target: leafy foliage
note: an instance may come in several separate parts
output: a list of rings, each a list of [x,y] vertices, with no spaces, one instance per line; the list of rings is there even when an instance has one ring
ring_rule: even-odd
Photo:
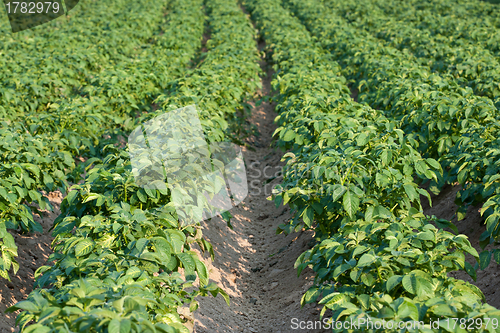
[[[408,137],[418,141],[416,148],[423,157],[436,159],[442,165],[443,175],[438,175],[438,179],[431,181],[430,188],[436,194],[444,184],[460,183],[464,188],[457,197],[457,202],[461,207],[458,212],[459,219],[463,218],[463,213],[468,205],[488,201],[491,196],[497,193],[496,183],[489,184],[488,179],[498,172],[498,139],[500,132],[498,110],[492,100],[484,96],[477,96],[470,87],[461,87],[454,77],[446,73],[438,75],[432,72],[427,65],[420,64],[417,58],[405,49],[400,51],[383,43],[375,37],[347,22],[342,15],[343,2],[328,2],[314,9],[306,1],[296,13],[319,40],[322,46],[336,56],[343,68],[343,73],[359,90],[359,99],[378,109],[383,110],[386,117],[395,121]],[[500,221],[491,209],[482,208],[484,213],[489,222],[488,230],[482,235],[482,246],[492,243],[499,237]],[[488,190],[484,189],[486,184],[490,185]]]
[[[211,245],[203,238],[200,226],[180,226],[171,199],[169,190],[140,188],[134,181],[128,153],[110,144],[101,149],[96,149],[96,156],[79,165],[78,172],[86,172],[85,183],[71,187],[61,206],[61,214],[53,224],[54,253],[50,258],[54,265],[40,267],[36,273],[35,289],[26,300],[11,307],[8,311],[24,310],[16,319],[23,332],[42,331],[119,332],[188,332],[177,312],[178,307],[187,302],[193,312],[198,306],[195,296],[220,294],[229,302],[228,295],[215,284],[208,281],[208,269],[189,246],[195,243],[213,255]],[[173,37],[167,31],[159,37],[167,51],[165,56],[179,62],[176,75],[160,78],[163,87],[173,92],[168,98],[180,104],[193,102],[188,91],[181,89],[185,81],[193,91],[200,90],[199,97],[206,96],[203,126],[205,131],[216,133],[208,138],[212,141],[220,141],[225,138],[227,123],[244,98],[252,96],[258,86],[259,55],[254,38],[254,31],[248,19],[234,1],[207,1],[212,39],[203,62],[188,73],[189,60],[196,52],[201,40],[204,24],[202,2],[197,0],[170,3],[172,10],[166,17]],[[86,91],[90,100],[106,100],[123,105],[127,103],[112,99],[113,94],[106,96],[106,87],[113,87],[116,82],[104,83],[111,75],[98,75],[97,91]],[[70,122],[54,121],[54,128],[61,130],[76,127]],[[133,121],[137,123],[174,107],[169,101],[165,109]],[[187,75],[175,83],[170,80],[181,73]],[[200,287],[192,288],[196,278],[200,283]],[[228,74],[242,77],[235,82]],[[228,52],[232,52],[231,61],[227,61]],[[198,81],[190,81],[190,77],[195,75]],[[178,273],[182,268],[185,279]],[[129,106],[136,102],[128,100]],[[110,117],[107,112],[101,117]],[[81,139],[89,134],[82,133]],[[166,62],[161,65],[175,64]],[[117,96],[123,93],[117,90]]]
[[[391,320],[437,320],[448,309],[447,315],[463,318],[488,315],[497,318],[500,314],[497,309],[483,303],[483,294],[473,285],[446,277],[448,272],[462,268],[475,277],[475,270],[463,260],[466,252],[480,259],[464,235],[455,235],[441,229],[447,227],[457,230],[449,221],[424,216],[421,212],[420,195],[429,195],[414,183],[414,178],[437,182],[445,172],[437,160],[421,154],[423,139],[412,133],[420,128],[398,128],[403,123],[383,110],[376,110],[352,100],[340,67],[311,36],[302,24],[276,1],[251,0],[246,2],[267,43],[276,71],[273,85],[277,93],[278,128],[275,133],[278,145],[291,151],[284,156],[287,161],[282,184],[273,193],[276,204],[289,204],[295,213],[291,222],[280,226],[281,231],[289,232],[307,228],[315,230],[316,245],[297,259],[296,265],[299,274],[307,266],[316,272],[315,283],[303,296],[302,304],[319,300],[324,306],[322,313],[330,308],[333,312],[333,320],[350,320],[358,317]],[[332,26],[338,19],[317,1],[286,1],[307,27]],[[336,46],[335,56],[343,57],[352,42],[347,38]],[[339,24],[335,33],[342,34],[346,24]],[[363,38],[350,33],[350,39],[362,42]],[[330,46],[333,40],[325,37],[324,44]],[[352,62],[356,61],[356,55],[348,54]]]
[[[18,97],[0,99],[0,111],[6,111],[1,131],[0,160],[2,164],[0,175],[4,196],[0,194],[3,213],[0,217],[0,224],[6,223],[6,227],[26,231],[42,231],[40,225],[33,220],[31,203],[37,203],[41,209],[51,208],[43,193],[60,189],[65,192],[69,186],[68,181],[78,183],[84,165],[76,165],[73,157],[103,157],[100,153],[105,144],[116,141],[117,134],[124,135],[135,127],[136,119],[130,117],[140,105],[148,111],[153,100],[170,81],[185,73],[192,57],[200,47],[204,26],[204,14],[200,0],[196,4],[174,2],[170,4],[173,13],[167,17],[162,15],[166,2],[134,4],[132,18],[126,1],[119,1],[108,11],[96,2],[81,4],[86,9],[103,16],[91,14],[74,18],[50,34],[36,35],[37,42],[11,39],[9,50],[4,58],[7,66],[18,66],[1,79],[3,92],[7,95],[12,83],[7,76],[11,74],[17,85],[26,82],[45,85],[52,88],[37,87],[47,93],[42,99],[30,90],[15,89]],[[6,258],[6,264],[0,270],[1,277],[8,278],[9,263],[15,256],[16,246],[10,243],[2,251]],[[36,62],[60,55],[60,63],[44,67]],[[58,86],[70,73],[81,81],[71,81],[72,86]],[[110,67],[89,65],[83,60],[89,57]],[[33,59],[19,55],[28,49],[40,56]],[[88,39],[80,40],[79,29],[84,29]],[[171,32],[159,35],[158,26]],[[52,80],[44,79],[45,69]],[[123,66],[136,72],[127,73]],[[108,89],[112,83],[114,88],[112,93]],[[108,28],[100,26],[107,21]],[[67,41],[60,46],[59,39]],[[21,32],[23,36],[34,32]],[[124,23],[124,15],[130,18]],[[40,72],[32,72],[35,67]],[[131,76],[135,81],[129,83]],[[55,50],[53,45],[59,45]]]

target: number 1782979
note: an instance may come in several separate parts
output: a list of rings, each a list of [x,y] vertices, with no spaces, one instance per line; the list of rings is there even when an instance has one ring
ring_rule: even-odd
[[[58,13],[61,8],[58,2],[14,2],[12,1],[5,4],[7,10],[7,14],[36,14],[49,13],[49,11],[53,13]]]

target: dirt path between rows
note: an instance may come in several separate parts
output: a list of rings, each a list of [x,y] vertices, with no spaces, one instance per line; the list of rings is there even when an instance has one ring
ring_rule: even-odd
[[[29,293],[33,290],[34,276],[34,272],[40,267],[47,264],[47,260],[52,251],[50,247],[53,238],[50,234],[49,230],[52,226],[55,219],[60,213],[59,208],[63,198],[61,192],[57,191],[48,194],[47,196],[54,209],[53,212],[42,211],[42,215],[34,214],[34,219],[42,225],[44,232],[31,234],[22,235],[11,231],[18,249],[18,257],[15,258],[19,265],[19,271],[14,275],[11,269],[9,273],[11,281],[0,278],[0,333],[7,333],[16,332],[19,330],[14,328],[16,316],[20,311],[13,313],[6,314],[4,311],[9,307],[26,298]]]
[[[273,103],[264,102],[253,109],[250,122],[256,125],[260,135],[249,139],[255,151],[242,148],[247,170],[247,177],[249,185],[249,196],[239,205],[231,210],[233,230],[230,230],[220,218],[204,222],[204,234],[214,247],[216,261],[205,260],[211,272],[210,277],[229,293],[231,300],[231,307],[227,306],[222,297],[212,297],[200,298],[200,309],[194,313],[195,333],[234,332],[285,333],[302,323],[318,320],[320,308],[314,304],[310,304],[301,309],[300,300],[303,294],[312,284],[313,272],[307,268],[298,278],[293,265],[298,256],[307,249],[313,235],[312,231],[291,234],[287,236],[283,234],[276,235],[276,228],[290,219],[291,215],[288,207],[276,207],[273,201],[267,199],[271,194],[272,188],[280,182],[280,177],[266,183],[269,178],[278,176],[284,163],[280,161],[283,154],[279,149],[271,147],[272,135],[276,127],[273,122],[276,116]],[[262,78],[263,88],[260,95],[267,96],[271,95],[271,82],[272,71],[263,60],[261,66],[267,75]],[[324,332],[319,329],[313,332]],[[306,332],[298,328],[298,332]],[[260,49],[264,48],[261,42]]]

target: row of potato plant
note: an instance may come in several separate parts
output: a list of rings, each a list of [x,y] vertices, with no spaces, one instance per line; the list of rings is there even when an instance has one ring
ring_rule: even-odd
[[[287,162],[284,173],[284,180],[273,196],[277,205],[289,203],[295,214],[290,224],[279,226],[286,232],[303,228],[314,228],[317,244],[298,258],[296,264],[299,274],[308,265],[316,272],[315,283],[303,296],[302,304],[318,301],[323,305],[322,316],[328,308],[332,311],[331,320],[357,322],[362,319],[375,321],[423,321],[427,323],[446,315],[469,320],[475,318],[500,318],[500,311],[482,302],[484,298],[480,290],[466,282],[447,277],[447,272],[464,268],[474,276],[474,269],[464,261],[464,252],[479,257],[464,235],[455,235],[435,227],[430,221],[442,227],[454,227],[449,221],[423,216],[418,194],[429,195],[412,181],[415,174],[423,178],[434,178],[442,170],[438,162],[430,158],[423,158],[416,149],[417,141],[396,127],[396,123],[379,111],[353,101],[339,66],[313,39],[302,24],[276,1],[251,0],[245,2],[260,29],[275,64],[274,88],[279,92],[277,97],[278,127],[275,134],[281,147],[292,151],[285,155]],[[359,331],[363,327],[347,328],[338,328],[334,331]],[[427,325],[419,331],[437,332]],[[480,329],[494,332],[491,324]],[[443,323],[437,331],[447,331]],[[455,331],[466,331],[456,327]]]
[[[462,220],[468,204],[476,204],[486,201],[481,212],[486,217],[487,229],[481,236],[481,246],[494,243],[500,234],[500,225],[498,199],[500,184],[496,175],[500,167],[498,163],[500,123],[497,109],[489,98],[475,95],[471,88],[461,88],[451,75],[431,73],[427,67],[419,65],[412,55],[385,45],[365,31],[355,28],[346,22],[336,10],[328,6],[336,7],[330,0],[327,7],[318,1],[316,8],[309,2],[294,5],[297,13],[307,26],[320,40],[323,47],[331,51],[342,65],[344,74],[359,90],[360,101],[368,102],[371,106],[385,111],[386,116],[396,120],[403,131],[419,142],[418,149],[424,156],[437,159],[443,167],[443,176],[438,176],[438,181],[432,180],[430,190],[437,193],[444,184],[451,184],[458,181],[463,188],[459,193],[456,200],[459,205],[458,218]],[[480,267],[485,268],[490,262],[492,256],[500,260],[498,250],[482,252]]]
[[[225,136],[232,140],[241,142],[241,135],[246,125],[241,123],[250,110],[248,105],[244,101],[249,100],[261,85],[260,78],[261,69],[259,63],[260,56],[255,43],[255,38],[256,33],[249,19],[243,14],[238,6],[227,0],[211,0],[207,5],[207,9],[210,14],[219,19],[210,21],[211,38],[206,43],[207,52],[203,55],[200,65],[185,76],[181,77],[173,82],[170,89],[155,100],[161,107],[160,113],[196,103],[199,112],[201,123],[207,130],[205,134],[210,142],[220,141]],[[153,112],[145,115],[139,120],[143,121],[158,115]],[[225,6],[224,10],[217,7]]]
[[[408,1],[399,1],[397,4],[400,10],[396,12],[395,8],[388,8],[391,6],[383,6],[390,10],[401,15],[406,10],[414,11],[429,10],[444,16],[453,16],[459,19],[465,19],[469,18],[480,19],[493,23],[496,27],[500,27],[498,24],[494,24],[500,17],[500,16],[497,10],[499,7],[486,1],[449,0],[435,0],[422,2],[414,0]],[[413,15],[409,12],[407,16],[411,17]],[[418,16],[413,19],[417,20]]]
[[[88,173],[83,185],[74,185],[61,205],[61,214],[54,223],[54,253],[50,258],[55,265],[41,267],[36,273],[36,288],[26,301],[20,302],[9,310],[23,309],[17,320],[22,327],[33,319],[36,324],[25,327],[23,332],[72,332],[187,332],[176,310],[186,302],[193,312],[198,306],[195,296],[211,293],[214,297],[219,293],[229,302],[227,294],[213,283],[208,283],[208,269],[191,249],[191,244],[197,243],[203,251],[213,252],[210,244],[203,239],[200,225],[183,226],[179,224],[169,189],[147,189],[138,187],[134,180],[128,153],[111,145],[104,148],[110,153],[103,159],[89,159],[85,164]],[[175,101],[177,107],[192,100],[192,95],[182,89],[187,86],[195,91],[207,89],[204,102],[210,109],[201,113],[202,125],[210,141],[222,141],[228,125],[219,112],[225,112],[229,118],[235,111],[235,100],[240,102],[253,94],[258,86],[258,65],[259,55],[254,38],[254,30],[237,3],[231,0],[206,1],[213,42],[207,44],[207,52],[202,63],[188,75],[173,85],[171,102]],[[165,105],[165,109],[149,116],[159,115],[175,106],[165,102],[166,96],[160,96],[157,103]],[[237,80],[221,80],[226,73],[241,72]],[[196,86],[188,80],[193,75],[208,86]],[[191,288],[197,276],[201,285],[197,288]],[[177,271],[183,267],[185,280]]]
[[[1,89],[0,109],[8,117],[22,116],[24,112],[45,110],[56,100],[80,95],[83,87],[104,70],[111,70],[122,61],[132,62],[126,57],[137,53],[136,46],[142,49],[141,44],[148,44],[163,19],[163,13],[168,1],[149,2],[143,8],[136,4],[131,7],[127,0],[114,1],[106,6],[96,1],[84,1],[74,9],[75,15],[66,20],[57,20],[45,26],[15,34],[6,33],[2,35],[2,66],[5,70],[0,77]]]
[[[432,35],[430,31],[417,29],[409,20],[399,20],[384,13],[382,9],[377,6],[377,2],[372,0],[366,0],[361,2],[350,2],[346,1],[334,2],[341,15],[350,23],[361,29],[365,29],[373,35],[386,41],[392,46],[400,50],[408,49],[416,56],[421,64],[429,67],[433,72],[446,73],[453,75],[462,86],[470,86],[477,95],[490,97],[498,109],[500,105],[500,65],[496,57],[480,46],[467,40],[463,39],[438,35]]]
[[[119,1],[107,11],[97,6],[95,0],[82,3],[89,6],[89,12],[104,13],[90,18],[77,16],[50,34],[42,34],[38,31],[32,32],[23,32],[24,36],[9,37],[14,41],[2,59],[6,66],[13,66],[17,70],[5,71],[12,76],[12,81],[3,73],[4,77],[1,82],[3,95],[0,102],[4,103],[0,108],[3,118],[25,122],[32,134],[40,133],[44,127],[39,126],[40,118],[35,116],[41,111],[58,114],[74,103],[81,103],[80,99],[104,100],[106,106],[100,113],[114,114],[116,125],[125,122],[127,118],[118,116],[130,116],[142,111],[151,111],[151,101],[166,88],[172,79],[182,75],[196,51],[200,49],[200,33],[204,26],[203,12],[189,10],[184,4],[176,2],[176,7],[165,1],[148,4],[133,4],[132,8],[124,1]],[[68,71],[76,81],[69,87],[61,83],[67,75]],[[21,56],[21,52],[34,53],[35,57]],[[57,64],[45,64],[44,62],[57,60]],[[180,16],[180,12],[185,13],[187,18],[183,20]],[[179,25],[190,28],[174,29]],[[47,89],[54,89],[52,93],[42,91]],[[179,40],[184,40],[185,44],[180,46]],[[45,122],[51,122],[50,116]]]
[[[475,93],[481,96],[486,96],[493,100],[498,111],[500,96],[500,87],[498,83],[500,73],[498,61],[486,50],[463,39],[452,37],[432,36],[428,30],[420,30],[412,27],[408,17],[404,15],[405,21],[396,22],[381,14],[373,4],[378,1],[367,1],[360,6],[345,2],[326,2],[332,7],[338,10],[338,13],[360,28],[364,28],[379,37],[389,41],[391,45],[401,50],[408,49],[421,59],[421,65],[430,66],[433,71],[448,73],[457,78],[460,85],[473,87]],[[496,195],[483,207],[483,211],[499,202],[496,197],[497,191],[490,183],[490,177],[495,174],[498,169],[498,165],[491,165],[496,159],[496,146],[498,142],[487,142],[485,147],[483,138],[494,138],[499,133],[498,116],[493,119],[489,118],[490,124],[488,129],[491,134],[485,134],[482,139],[477,137],[458,149],[454,149],[452,153],[457,154],[459,162],[462,158],[462,163],[457,163],[456,169],[461,171],[463,175],[472,171],[476,181],[483,184],[471,184],[471,179],[462,178],[461,184],[469,182],[468,187],[459,194],[459,202],[475,203],[487,201],[494,194]],[[497,233],[497,219],[493,217],[499,212],[495,209],[486,212],[486,217],[490,219],[490,229]],[[476,166],[477,173],[470,166],[477,165],[477,161],[483,161],[483,166]],[[365,22],[362,13],[371,13]],[[463,216],[466,207],[462,206],[459,216]],[[453,155],[448,158],[453,159]]]
[[[430,31],[434,35],[441,35],[450,37],[455,40],[460,39],[465,39],[475,43],[487,49],[494,54],[497,58],[500,57],[500,18],[498,14],[498,5],[487,4],[485,1],[470,1],[457,3],[456,1],[397,1],[393,6],[388,2],[377,0],[377,4],[388,14],[414,22],[419,29]]]
[[[25,102],[35,98],[39,103],[35,112],[23,113],[23,105],[16,102],[11,108],[0,108],[5,114],[4,120],[21,122],[33,136],[46,133],[53,135],[61,132],[72,145],[72,153],[82,155],[78,148],[85,148],[93,154],[93,145],[99,138],[95,130],[100,134],[115,127],[131,130],[136,126],[129,116],[137,110],[150,110],[153,99],[167,87],[169,82],[183,74],[196,51],[200,49],[204,22],[203,12],[197,7],[197,11],[178,1],[170,2],[165,10],[166,2],[157,2],[151,5],[137,4],[132,8],[124,1],[116,1],[108,12],[99,7],[95,0],[82,3],[84,9],[103,14],[90,17],[78,15],[51,34],[23,32],[25,38],[9,37],[12,42],[4,60],[7,66],[17,66],[21,74],[16,76],[16,93],[22,93],[27,81],[33,85],[48,84],[57,88],[57,82],[64,79],[66,70],[73,73],[80,81],[75,84],[78,94],[59,94],[44,98],[30,91],[16,99]],[[33,57],[34,64],[18,55],[22,51],[31,50],[39,56]],[[73,126],[77,123],[85,123],[88,118],[102,121],[100,126]],[[53,81],[46,79],[39,72],[33,73],[33,68],[47,68]],[[11,83],[6,78],[2,83],[3,91],[10,96]],[[59,60],[59,69],[39,63],[55,59]],[[37,77],[23,77],[24,73],[31,73]],[[91,55],[93,60],[89,63],[83,59]],[[83,36],[78,29],[83,29],[87,35]],[[169,10],[168,20],[163,11]],[[41,48],[40,52],[35,52],[36,47]],[[18,61],[26,67],[16,65]],[[10,98],[2,98],[3,103]],[[89,129],[95,133],[89,135]],[[64,40],[64,44],[58,42]]]
[[[24,300],[11,307],[7,311],[23,310],[15,320],[23,332],[104,332],[108,331],[127,332],[188,332],[177,312],[178,307],[187,302],[193,311],[198,307],[194,296],[221,293],[227,299],[226,294],[213,283],[208,284],[208,271],[195,252],[190,251],[190,243],[197,241],[203,250],[210,250],[210,245],[201,238],[201,229],[193,227],[182,228],[176,219],[175,210],[170,208],[168,191],[146,190],[137,186],[134,181],[127,152],[110,147],[104,149],[112,151],[102,160],[95,158],[88,161],[88,174],[84,184],[73,186],[61,205],[61,214],[54,223],[52,245],[54,252],[49,258],[53,265],[40,267],[35,273],[35,290]],[[201,287],[187,291],[198,275]],[[184,269],[185,281],[177,271],[180,267]],[[26,326],[33,320],[34,324]]]
[[[64,192],[68,187],[68,181],[75,183],[79,181],[83,166],[76,167],[74,157],[86,157],[99,156],[100,148],[117,138],[114,134],[110,139],[103,138],[103,134],[123,133],[123,130],[132,130],[136,120],[116,113],[110,102],[110,98],[102,92],[101,96],[83,96],[56,101],[60,104],[49,104],[49,110],[26,113],[26,117],[18,115],[2,121],[0,153],[0,206],[2,210],[0,217],[1,228],[19,229],[23,232],[41,231],[41,226],[34,220],[32,212],[37,210],[30,204],[37,203],[41,209],[51,208],[42,193],[59,189]],[[169,6],[171,11],[164,29],[166,33],[159,38],[154,53],[164,53],[168,58],[159,58],[165,67],[178,67],[166,75],[160,76],[161,80],[172,81],[188,69],[189,59],[194,57],[201,44],[204,27],[204,15],[201,1],[189,2],[172,1]],[[9,279],[8,272],[12,265],[15,274],[18,267],[14,258],[17,254],[17,249],[11,236],[7,232],[2,232],[2,257],[0,261],[0,276]],[[198,21],[186,20],[185,17],[197,17]],[[143,77],[145,84],[149,84],[149,77]],[[150,104],[153,97],[143,103]],[[115,127],[121,127],[121,131],[116,131]],[[161,87],[156,87],[158,94]]]
[[[483,18],[486,20],[495,21],[500,18],[498,11],[497,12],[498,7],[492,3],[485,1],[450,0],[431,1],[421,2],[410,0],[403,3],[412,6],[417,6],[418,9],[429,9],[445,15],[452,15],[461,19],[465,19],[471,16],[477,18]],[[496,26],[499,27],[498,23]]]

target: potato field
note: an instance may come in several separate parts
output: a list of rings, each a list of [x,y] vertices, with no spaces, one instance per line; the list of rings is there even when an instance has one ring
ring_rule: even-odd
[[[73,10],[44,25],[13,33],[5,9],[0,16],[0,332],[80,333],[348,332],[500,332],[500,4],[474,0],[81,0]],[[191,224],[183,223],[182,205],[194,207],[191,217],[214,208],[206,194],[193,203],[187,192],[168,182],[165,167],[159,172],[165,187],[149,179],[143,185],[137,176],[162,157],[145,125],[194,106],[198,112],[200,129],[215,171],[217,147],[239,146],[246,171],[242,181],[248,194],[236,204]],[[224,190],[224,178],[189,179],[194,164],[174,170],[188,183],[214,197]],[[138,144],[132,133],[142,133],[149,152],[134,165]],[[237,196],[231,187],[230,203]],[[187,154],[192,163],[200,157]]]

